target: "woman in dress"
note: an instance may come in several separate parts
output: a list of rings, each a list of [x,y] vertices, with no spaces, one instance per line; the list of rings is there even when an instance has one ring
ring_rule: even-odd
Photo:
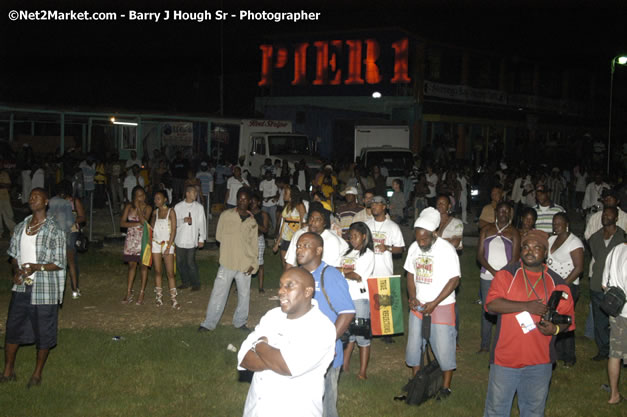
[[[177,295],[174,267],[174,242],[176,234],[176,212],[168,206],[168,198],[165,191],[157,191],[154,196],[154,202],[156,209],[153,211],[151,219],[151,226],[153,230],[152,249],[153,265],[155,269],[155,285],[156,303],[157,307],[163,306],[162,275],[162,261],[165,265],[168,282],[171,305],[173,309],[180,309],[180,305],[176,299]]]
[[[148,267],[141,263],[141,251],[143,231],[143,226],[151,216],[152,208],[145,203],[146,195],[143,187],[139,186],[135,186],[132,190],[132,201],[125,206],[121,219],[121,227],[127,228],[127,232],[124,247],[123,257],[124,261],[128,263],[128,276],[127,295],[122,301],[123,304],[130,304],[134,298],[133,285],[135,278],[138,264],[140,264],[141,282],[141,286],[140,293],[137,300],[136,305],[142,305],[144,300],[144,294],[147,282]]]
[[[452,244],[459,253],[463,248],[462,240],[463,236],[463,222],[451,215],[452,208],[452,204],[449,196],[444,194],[439,194],[436,200],[436,208],[440,214],[441,218],[440,225],[437,231],[437,235]]]
[[[572,233],[569,232],[569,220],[565,212],[561,212],[554,215],[552,223],[553,229],[553,234],[549,238],[549,250],[547,256],[547,265],[564,279],[569,286],[575,305],[580,295],[579,286],[579,277],[583,271],[584,263],[584,249],[582,241]],[[575,339],[574,330],[570,330],[565,332],[561,332],[556,338],[555,346],[558,360],[563,360],[566,367],[572,366],[576,363],[575,346]]]
[[[70,278],[72,290],[72,298],[76,299],[81,296],[81,292],[79,288],[79,277],[78,254],[76,250],[76,242],[79,236],[81,227],[85,227],[86,219],[86,215],[84,207],[79,197],[73,197],[71,193],[72,187],[70,183],[65,195],[65,199],[71,203],[74,221],[70,233],[70,246],[68,246],[67,254],[68,270]]]
[[[354,303],[356,312],[355,319],[370,319],[369,295],[367,284],[367,279],[372,275],[374,268],[374,257],[372,236],[370,230],[364,222],[354,222],[349,229],[349,248],[342,258],[341,263],[341,271],[347,280],[351,297]],[[359,347],[360,357],[360,370],[358,375],[359,379],[367,379],[366,373],[369,360],[371,339],[363,336],[358,336],[350,334],[349,341],[344,350],[343,372],[348,372],[352,352],[356,342]]]
[[[275,253],[280,250],[281,260],[284,272],[286,269],[286,265],[285,256],[290,244],[293,234],[306,224],[306,209],[302,199],[301,194],[297,186],[293,185],[285,184],[283,189],[285,205],[282,212],[282,216],[279,228],[279,232],[274,244],[273,251]]]

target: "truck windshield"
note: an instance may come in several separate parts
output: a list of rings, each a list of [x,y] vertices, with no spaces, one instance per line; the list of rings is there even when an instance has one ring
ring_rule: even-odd
[[[411,152],[393,152],[395,151],[387,152],[382,151],[380,152],[369,152],[368,155],[367,164],[369,169],[376,165],[380,166],[383,165],[388,169],[389,176],[397,177],[404,175],[404,170],[412,166],[413,162],[413,157]]]
[[[269,143],[269,150],[271,155],[288,154],[310,154],[309,147],[309,142],[307,136],[301,135],[274,135],[268,137]]]

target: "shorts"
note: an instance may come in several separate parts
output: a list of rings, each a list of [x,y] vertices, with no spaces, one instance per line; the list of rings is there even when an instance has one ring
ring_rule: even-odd
[[[365,299],[352,300],[356,309],[355,318],[359,318],[370,319],[370,311],[369,300]],[[371,342],[370,338],[367,338],[363,336],[358,336],[350,334],[349,338],[349,342],[356,342],[359,347],[366,347],[370,346]]]
[[[260,235],[259,237],[258,235],[258,248],[259,246],[258,255],[258,262],[259,266],[265,265],[264,264],[264,255],[266,243],[265,244],[265,239],[264,235]]]
[[[291,242],[283,239],[281,239],[280,248],[281,252],[282,251],[288,252],[287,251]]]
[[[67,236],[66,243],[67,241],[67,250],[70,251],[75,251],[76,249],[76,242],[80,233],[78,232],[70,232]]]
[[[153,241],[151,247],[151,253],[156,254],[161,253],[162,255],[165,254],[165,251],[167,247],[167,243],[162,245],[161,244],[155,241]],[[174,254],[175,249],[175,245],[173,243],[171,247],[170,246],[169,254]]]
[[[430,341],[433,351],[442,371],[452,370],[456,369],[456,330],[454,325],[436,324],[432,323]],[[426,343],[422,337],[422,320],[410,311],[408,323],[408,335],[406,353],[406,364],[411,367],[420,365],[422,353]]]
[[[11,344],[26,345],[35,343],[37,349],[50,349],[57,345],[58,316],[58,305],[31,305],[31,291],[21,293],[13,291],[11,298],[7,320],[5,343]]]
[[[625,361],[627,361],[627,318],[620,316],[614,317],[610,317],[610,349],[609,358],[621,358]]]

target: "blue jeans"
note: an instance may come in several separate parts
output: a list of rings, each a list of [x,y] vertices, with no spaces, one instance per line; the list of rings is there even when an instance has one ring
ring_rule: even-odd
[[[323,399],[323,417],[339,417],[337,410],[338,384],[341,367],[333,368],[335,367],[330,366],[325,376],[325,387]]]
[[[487,313],[484,309],[487,297],[492,281],[488,280],[480,279],[480,290],[482,303],[481,308],[481,349],[490,350],[491,345],[492,333],[492,327],[496,324],[497,316],[492,314]]]
[[[522,368],[510,368],[492,364],[490,369],[488,389],[484,413],[484,417],[501,417],[510,415],[514,395],[518,393],[518,404],[520,417],[543,417],[552,373],[552,363],[547,364],[527,366]]]
[[[249,311],[250,291],[251,276],[239,271],[231,270],[222,266],[220,266],[215,280],[207,308],[205,320],[201,324],[201,326],[210,330],[215,329],[223,313],[233,279],[236,281],[237,289],[238,303],[233,318],[233,323],[234,327],[238,328],[246,325]]]
[[[449,325],[435,324],[431,323],[431,336],[429,341],[432,347],[433,351],[442,371],[447,371],[456,369],[456,333],[455,326]],[[408,338],[406,352],[406,364],[411,367],[420,365],[420,361],[426,342],[422,337],[422,320],[410,311],[408,323]]]
[[[198,269],[195,258],[196,248],[182,248],[178,247],[175,247],[177,268],[183,285],[190,286],[199,287],[200,285]]]
[[[271,221],[272,228],[269,230],[273,233],[269,233],[272,235],[276,229],[276,215],[277,207],[278,206],[274,205],[269,207],[263,206],[261,207],[264,212],[268,213],[269,217],[270,217]]]

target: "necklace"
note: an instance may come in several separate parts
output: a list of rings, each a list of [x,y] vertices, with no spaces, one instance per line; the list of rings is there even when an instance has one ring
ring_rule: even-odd
[[[27,234],[32,235],[32,234],[36,234],[43,225],[47,220],[47,218],[44,219],[44,220],[34,225],[30,224],[32,225],[27,226]]]
[[[536,296],[538,300],[545,301],[543,300],[548,299],[546,283],[544,279],[544,269],[543,267],[541,275],[536,282],[532,285],[528,277],[527,278],[526,270],[523,265],[522,269],[525,280],[524,282],[527,295],[529,299],[532,293]],[[540,281],[542,281],[544,286],[545,298],[542,298],[536,293],[535,288]],[[531,287],[531,291],[529,291],[529,287]]]
[[[495,225],[497,229],[497,235],[501,235],[503,231],[509,227],[511,223],[511,219],[503,228],[499,228],[498,223],[499,222],[495,222]]]

